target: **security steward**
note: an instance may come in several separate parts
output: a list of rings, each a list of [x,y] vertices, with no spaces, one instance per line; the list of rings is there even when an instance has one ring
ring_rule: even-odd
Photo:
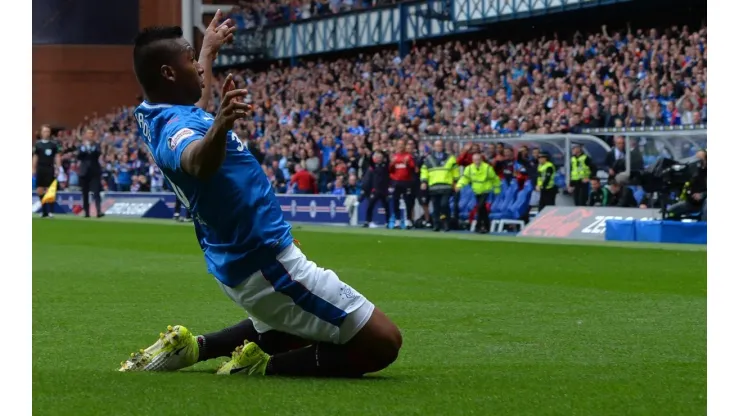
[[[42,125],[40,132],[40,136],[38,140],[34,145],[32,160],[32,167],[36,180],[37,194],[41,201],[55,179],[61,165],[61,150],[59,144],[51,137],[52,131],[49,125]],[[42,218],[53,217],[53,204],[42,204]]]
[[[539,155],[538,177],[536,190],[540,192],[540,199],[538,208],[540,212],[547,206],[555,205],[556,196],[558,190],[554,183],[556,170],[554,165],[550,160],[550,155],[544,152]]]
[[[425,158],[420,171],[421,185],[421,190],[423,191],[428,189],[433,209],[434,225],[434,231],[439,231],[441,227],[446,231],[450,231],[448,220],[450,212],[449,200],[451,195],[454,190],[454,185],[460,175],[459,169],[455,157],[444,151],[443,141],[437,140],[434,144],[432,153]]]
[[[476,232],[481,233],[487,233],[490,228],[490,221],[486,205],[489,196],[493,191],[495,195],[501,192],[501,182],[499,177],[491,165],[482,161],[481,153],[474,153],[472,157],[472,164],[468,165],[464,170],[462,176],[455,186],[455,190],[458,192],[469,183],[476,197],[477,213]]]
[[[590,157],[583,152],[583,148],[579,143],[573,146],[571,159],[570,180],[569,191],[572,195],[574,200],[575,206],[586,206],[589,198],[589,182],[591,175],[596,169]]]
[[[101,184],[102,170],[99,160],[101,156],[101,148],[95,130],[88,128],[85,132],[82,138],[82,143],[79,147],[77,157],[79,161],[79,178],[82,194],[83,207],[86,219],[90,217],[90,194],[92,192],[98,219],[104,215],[101,210]]]

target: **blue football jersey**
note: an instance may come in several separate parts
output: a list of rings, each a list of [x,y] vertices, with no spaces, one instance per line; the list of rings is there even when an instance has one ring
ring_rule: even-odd
[[[249,276],[274,260],[277,254],[293,243],[290,225],[285,221],[281,208],[269,182],[257,160],[233,132],[229,131],[225,158],[218,172],[206,181],[202,181],[184,172],[180,163],[183,150],[194,141],[203,139],[215,119],[212,115],[195,106],[152,104],[145,101],[134,111],[140,134],[160,169],[178,197],[193,215],[196,235],[205,257],[209,272],[227,286],[234,287],[246,280]]]

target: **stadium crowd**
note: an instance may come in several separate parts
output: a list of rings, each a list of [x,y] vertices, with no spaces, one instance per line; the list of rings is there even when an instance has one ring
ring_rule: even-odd
[[[691,32],[688,27],[673,27],[663,31],[648,29],[609,31],[605,26],[600,33],[576,34],[571,40],[540,38],[521,43],[500,42],[495,40],[459,41],[415,46],[407,57],[399,57],[396,51],[360,54],[354,59],[318,60],[291,67],[276,65],[263,72],[235,70],[236,84],[249,88],[255,109],[252,117],[238,122],[234,129],[257,157],[278,192],[361,193],[361,180],[373,164],[372,153],[379,150],[391,157],[401,139],[408,139],[417,159],[432,151],[428,136],[485,133],[554,133],[577,132],[588,127],[658,126],[699,123],[707,121],[707,28]],[[76,150],[85,131],[91,129],[101,142],[103,151],[103,189],[135,192],[158,191],[166,187],[162,176],[137,138],[133,107],[123,107],[105,115],[92,114],[75,129],[55,133],[63,154],[58,177],[61,189],[78,186]],[[536,175],[536,155],[498,144],[480,147],[484,160],[491,161],[500,176]],[[447,151],[455,155],[462,166],[470,163],[473,146],[447,142]],[[214,100],[210,110],[215,112],[224,73],[214,79]]]
[[[303,20],[357,10],[367,9],[396,3],[401,1],[393,0],[269,0],[247,1],[241,0],[236,2],[230,2],[237,4],[229,12],[227,17],[232,19],[239,29],[251,29],[286,22]]]

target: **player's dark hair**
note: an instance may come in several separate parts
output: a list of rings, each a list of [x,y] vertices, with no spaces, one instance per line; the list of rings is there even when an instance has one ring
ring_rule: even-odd
[[[171,41],[181,38],[183,34],[182,29],[177,26],[157,26],[143,29],[135,38],[133,56],[135,73],[138,80],[144,90],[147,91],[155,90],[161,79],[160,69],[162,65],[171,64],[180,52],[179,45]]]

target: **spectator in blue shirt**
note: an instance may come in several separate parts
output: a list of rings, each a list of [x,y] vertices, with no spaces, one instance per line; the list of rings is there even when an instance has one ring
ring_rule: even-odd
[[[363,126],[360,126],[358,121],[359,120],[356,119],[352,120],[351,126],[348,128],[348,132],[353,135],[363,135],[367,132],[366,131]]]
[[[344,186],[344,180],[343,176],[338,176],[335,181],[334,187],[333,188],[331,192],[332,195],[342,196],[346,195],[346,192]]]
[[[132,182],[132,167],[127,154],[122,154],[121,159],[116,168],[118,191],[122,192],[126,192],[130,191],[131,186]]]
[[[361,192],[361,188],[357,182],[357,176],[354,174],[349,174],[347,185],[344,188],[346,195],[352,195],[359,196]]]

